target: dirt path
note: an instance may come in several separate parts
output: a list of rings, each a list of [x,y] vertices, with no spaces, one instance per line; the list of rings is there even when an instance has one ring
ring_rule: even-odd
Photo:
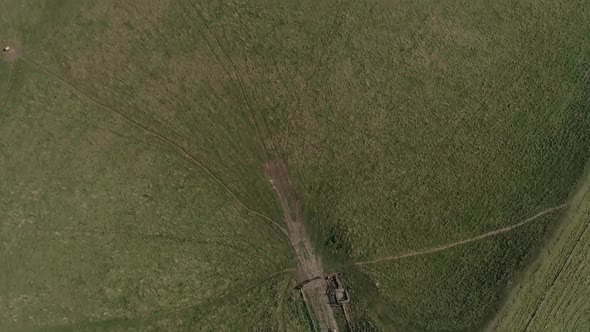
[[[266,168],[266,173],[272,182],[279,199],[284,212],[284,221],[288,230],[290,241],[294,249],[297,261],[297,276],[298,282],[304,281],[315,277],[324,275],[323,267],[320,260],[315,253],[304,226],[302,210],[296,195],[288,179],[284,163],[277,161],[267,163]],[[304,298],[308,301],[315,315],[320,332],[335,330],[337,329],[337,325],[333,309],[331,308],[326,295],[327,287],[327,283],[323,282],[312,282],[302,289]]]
[[[433,253],[449,249],[461,245],[480,240],[485,238],[499,235],[525,225],[546,214],[548,214],[564,208],[568,204],[561,204],[561,205],[550,208],[540,212],[518,223],[479,235],[478,236],[439,246],[402,254],[391,256],[382,257],[368,261],[356,262],[355,265],[365,265],[388,261],[392,261],[410,257]]]

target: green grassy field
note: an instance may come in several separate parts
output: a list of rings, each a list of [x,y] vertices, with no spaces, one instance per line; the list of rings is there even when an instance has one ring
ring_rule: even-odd
[[[404,253],[457,241],[524,220],[538,212],[566,201],[590,154],[590,116],[588,100],[588,78],[590,6],[580,1],[527,1],[523,2],[495,1],[493,5],[476,2],[407,2],[387,8],[384,4],[351,6],[346,15],[347,19],[324,56],[326,60],[307,86],[318,93],[304,101],[292,118],[289,139],[288,160],[319,243],[341,263]],[[402,326],[401,330],[448,331],[477,329],[501,301],[502,291],[526,261],[527,253],[561,214],[555,212],[512,234],[456,248],[443,253],[365,267],[367,288],[374,291],[364,311],[370,314],[382,307],[394,326]],[[355,294],[357,307],[364,301],[363,291]],[[367,320],[383,321],[375,314]]]
[[[590,237],[588,233],[590,222],[590,182],[587,177],[586,181],[573,201],[566,216],[566,220],[557,230],[535,263],[528,267],[518,283],[514,287],[506,303],[494,322],[489,327],[489,331],[584,331],[590,329],[590,291],[588,287],[590,280],[590,265],[588,261],[588,254],[590,250]]]
[[[263,169],[266,161],[283,159],[301,200],[310,233],[330,270],[344,272],[352,295],[355,330],[450,331],[481,329],[500,305],[504,293],[556,220],[564,218],[561,210],[506,233],[439,252],[361,266],[353,263],[452,243],[519,222],[567,201],[590,156],[590,116],[588,94],[590,55],[590,5],[581,0],[467,1],[302,1],[139,1],[3,1],[0,5],[0,42],[13,46],[13,56],[0,55],[0,263],[0,330],[287,330],[310,330],[309,316],[293,290],[295,258],[284,232],[280,207]],[[548,302],[542,310],[570,310]],[[543,324],[541,310],[534,324]]]
[[[0,62],[0,72],[2,79],[0,125],[0,209],[2,253],[0,257],[0,330],[93,330],[130,328],[163,330],[267,330],[291,324],[296,331],[307,324],[302,309],[287,310],[289,303],[299,299],[285,289],[295,284],[291,273],[272,274],[295,265],[291,249],[283,233],[272,221],[281,215],[271,187],[261,171],[264,154],[246,114],[241,111],[241,97],[232,79],[221,80],[213,67],[216,59],[204,46],[206,41],[191,43],[164,62],[156,52],[162,36],[151,35],[164,25],[150,26],[148,12],[160,10],[143,5],[139,14],[99,2],[81,5],[76,2],[2,2],[2,40],[20,51],[18,60]],[[142,34],[131,34],[130,29],[151,29]],[[167,12],[170,22],[179,12]],[[175,34],[172,24],[168,33]]]

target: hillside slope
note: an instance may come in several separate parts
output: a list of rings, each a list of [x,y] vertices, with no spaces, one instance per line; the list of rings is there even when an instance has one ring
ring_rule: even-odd
[[[590,290],[588,286],[590,282],[590,263],[588,259],[590,252],[590,177],[587,177],[576,197],[572,200],[570,208],[561,225],[534,264],[529,267],[522,277],[520,282],[516,284],[505,306],[494,323],[489,330],[494,331],[584,331],[590,329]]]

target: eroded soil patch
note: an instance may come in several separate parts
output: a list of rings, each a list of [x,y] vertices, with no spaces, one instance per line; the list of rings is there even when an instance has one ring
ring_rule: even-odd
[[[280,161],[272,161],[265,165],[267,177],[268,175],[278,196],[283,210],[284,221],[288,230],[290,241],[294,249],[297,261],[297,277],[299,282],[325,275],[320,259],[316,254],[306,232],[300,203],[292,186],[288,178],[286,168],[284,163]],[[325,282],[318,282],[301,289],[304,294],[304,298],[308,301],[311,306],[318,323],[320,331],[337,330],[337,325],[333,310],[330,306],[329,300],[326,295],[327,291],[327,286]]]

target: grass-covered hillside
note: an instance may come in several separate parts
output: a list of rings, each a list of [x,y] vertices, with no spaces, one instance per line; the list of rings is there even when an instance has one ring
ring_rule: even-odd
[[[12,47],[0,56],[0,330],[121,331],[125,330],[310,331],[315,319],[294,290],[297,262],[278,198],[264,170],[268,162],[283,162],[303,210],[305,226],[329,272],[342,271],[350,293],[354,331],[458,331],[482,329],[492,319],[505,294],[544,237],[571,208],[570,197],[590,157],[590,4],[583,0],[461,1],[233,1],[5,0],[0,3],[0,43]],[[482,238],[477,237],[525,221],[521,226]],[[530,324],[541,324],[542,313]]]

